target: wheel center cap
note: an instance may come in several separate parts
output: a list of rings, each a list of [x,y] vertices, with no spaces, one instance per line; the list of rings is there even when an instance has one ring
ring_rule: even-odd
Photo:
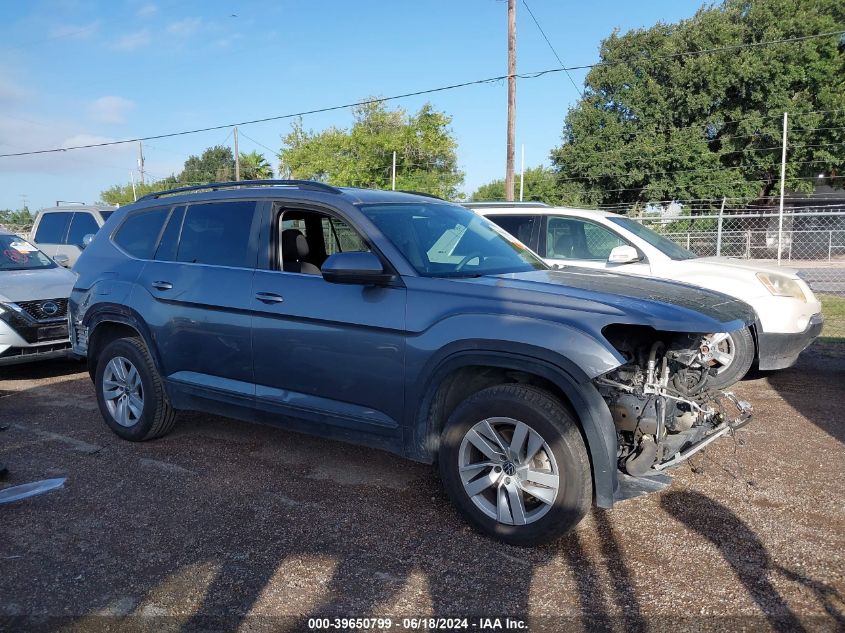
[[[504,473],[509,476],[513,476],[516,472],[516,467],[514,463],[510,461],[506,461],[502,466]]]

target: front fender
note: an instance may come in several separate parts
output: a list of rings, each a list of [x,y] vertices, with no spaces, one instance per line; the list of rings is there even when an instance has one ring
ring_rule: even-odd
[[[587,375],[572,361],[547,349],[502,341],[473,339],[452,344],[433,357],[418,379],[408,383],[411,387],[408,392],[406,401],[420,403],[409,426],[413,431],[406,440],[406,452],[410,457],[431,462],[439,446],[439,430],[432,427],[430,412],[437,390],[447,377],[462,367],[481,365],[519,371],[539,376],[554,384],[565,395],[578,418],[590,459],[596,505],[600,507],[612,507],[617,481],[616,455],[617,451],[616,430],[607,405]]]

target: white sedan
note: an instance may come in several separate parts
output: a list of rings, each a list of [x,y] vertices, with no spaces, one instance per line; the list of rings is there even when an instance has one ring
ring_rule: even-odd
[[[743,378],[756,359],[761,370],[785,369],[795,363],[799,355],[820,334],[823,321],[820,304],[809,287],[794,270],[724,257],[700,257],[630,218],[603,211],[554,207],[539,204],[489,203],[467,203],[468,207],[492,220],[540,255],[550,265],[599,268],[630,274],[650,276],[679,281],[718,291],[742,299],[753,307],[758,317],[757,325],[731,335],[716,333],[711,335],[709,349],[702,350],[717,373],[710,383],[721,389]]]

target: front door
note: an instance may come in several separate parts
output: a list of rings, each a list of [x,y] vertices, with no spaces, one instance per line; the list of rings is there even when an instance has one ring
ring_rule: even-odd
[[[618,265],[608,263],[608,258],[614,247],[631,244],[606,226],[584,219],[575,217],[550,215],[546,217],[546,226],[541,235],[541,256],[550,264],[604,269],[635,274],[650,274],[650,266],[646,260],[627,264]]]
[[[265,411],[365,433],[385,436],[385,442],[401,442],[400,423],[403,411],[404,365],[405,288],[336,284],[325,281],[318,270],[328,256],[336,252],[369,250],[369,246],[357,231],[339,216],[325,212],[276,208],[268,218],[271,227],[271,260],[263,270],[257,270],[252,283],[251,308],[254,312],[253,331],[254,368],[258,406]]]

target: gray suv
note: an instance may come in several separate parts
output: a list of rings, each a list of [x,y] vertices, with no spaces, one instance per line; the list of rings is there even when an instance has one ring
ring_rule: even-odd
[[[465,208],[425,195],[333,187],[308,181],[251,181],[192,187],[152,194],[114,213],[76,263],[78,278],[70,298],[70,328],[74,353],[86,356],[105,424],[127,441],[149,440],[170,432],[181,409],[278,424],[298,431],[364,444],[437,466],[448,496],[474,526],[509,543],[528,544],[549,540],[576,526],[594,502],[599,507],[668,485],[666,471],[750,419],[750,406],[729,394],[709,390],[706,335],[747,327],[755,318],[749,307],[734,298],[682,284],[591,270],[553,270],[497,225]]]

